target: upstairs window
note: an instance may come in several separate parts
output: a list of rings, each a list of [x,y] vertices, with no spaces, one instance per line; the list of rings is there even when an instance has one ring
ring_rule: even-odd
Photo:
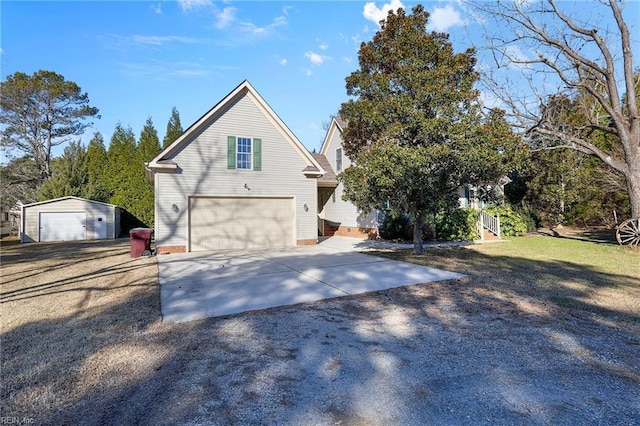
[[[255,138],[228,136],[228,169],[238,169],[260,171],[262,167],[261,144],[261,139]]]
[[[336,148],[336,171],[338,172],[342,171],[342,148],[338,148],[337,150]]]
[[[249,138],[243,138],[239,137],[237,140],[237,169],[252,169],[252,140]]]

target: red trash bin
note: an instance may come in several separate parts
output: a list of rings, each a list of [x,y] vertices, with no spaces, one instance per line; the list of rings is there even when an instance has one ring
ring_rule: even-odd
[[[135,228],[130,230],[130,245],[131,251],[130,253],[132,258],[137,258],[143,256],[149,256],[152,254],[151,249],[151,241],[153,229],[147,228]]]

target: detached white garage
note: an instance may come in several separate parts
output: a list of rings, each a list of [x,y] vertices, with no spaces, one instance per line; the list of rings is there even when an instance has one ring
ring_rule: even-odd
[[[113,239],[118,237],[120,226],[120,209],[114,205],[72,196],[60,198],[25,205],[22,207],[21,242],[73,241],[78,240]]]

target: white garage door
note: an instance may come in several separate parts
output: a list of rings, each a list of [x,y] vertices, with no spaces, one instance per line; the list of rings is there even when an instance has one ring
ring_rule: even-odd
[[[222,197],[195,197],[190,199],[190,251],[244,249],[290,246],[294,244],[294,222],[295,214],[293,198],[264,198]]]
[[[86,212],[67,212],[63,213],[57,212],[40,212],[40,241],[61,241],[82,240],[86,239]]]

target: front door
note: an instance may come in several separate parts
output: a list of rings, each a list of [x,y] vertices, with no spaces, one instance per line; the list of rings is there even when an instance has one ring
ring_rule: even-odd
[[[107,227],[106,216],[99,215],[101,216],[94,216],[94,239],[107,239]]]

